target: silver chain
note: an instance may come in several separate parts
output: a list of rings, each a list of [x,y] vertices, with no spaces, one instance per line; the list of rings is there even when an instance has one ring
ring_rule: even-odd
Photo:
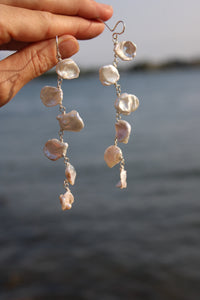
[[[62,61],[62,58],[59,49],[58,41],[58,37],[56,35],[56,44],[57,58],[58,62]],[[58,74],[57,81],[57,88],[61,90],[62,90],[62,86],[63,80]],[[64,131],[61,129],[60,128],[58,135],[59,133],[59,138],[61,142],[64,142]],[[69,188],[69,183],[66,177],[63,185],[65,190],[67,191],[71,190]],[[65,113],[66,111],[66,107],[62,104],[60,104],[59,108],[59,112],[61,113]],[[66,167],[69,163],[69,159],[65,154],[64,157],[64,163]]]

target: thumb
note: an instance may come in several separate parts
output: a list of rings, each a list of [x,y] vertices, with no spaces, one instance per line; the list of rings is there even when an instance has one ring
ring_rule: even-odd
[[[22,87],[32,79],[41,75],[56,65],[57,61],[56,41],[55,39],[52,39],[32,44],[31,44],[22,50],[8,57],[0,62],[0,71],[1,75],[0,82],[0,107],[4,105],[11,100]],[[59,37],[58,41],[60,54],[61,54],[62,58],[68,58],[70,57],[79,51],[79,45],[77,40],[73,36],[67,35]]]

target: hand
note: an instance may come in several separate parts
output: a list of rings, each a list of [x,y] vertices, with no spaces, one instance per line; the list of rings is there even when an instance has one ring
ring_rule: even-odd
[[[0,50],[17,50],[14,54],[0,61],[0,106],[4,105],[11,100],[22,87],[32,79],[41,75],[57,64],[55,36],[59,36],[59,48],[62,58],[68,58],[75,54],[79,49],[79,45],[77,39],[88,39],[93,38],[100,34],[104,29],[104,24],[98,20],[107,21],[112,15],[112,8],[107,5],[98,3],[93,0],[4,0],[0,0]]]

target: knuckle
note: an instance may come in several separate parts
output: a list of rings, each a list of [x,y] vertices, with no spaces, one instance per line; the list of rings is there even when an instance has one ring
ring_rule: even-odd
[[[31,64],[33,77],[37,77],[44,73],[47,70],[48,66],[47,58],[42,55],[43,54],[39,52],[41,51],[31,51],[31,57],[30,62]]]
[[[51,30],[53,22],[53,14],[51,12],[45,11],[40,11],[39,14],[40,14],[40,18],[43,29],[43,31],[45,34],[45,36],[50,37],[51,35]]]
[[[7,8],[5,5],[0,4],[0,45],[8,43],[10,41],[11,37],[8,30],[7,24],[8,20],[7,19],[8,15]]]
[[[5,25],[1,22],[1,18],[0,21],[0,45],[5,44],[6,44],[10,41],[10,37],[8,33],[5,29]]]
[[[51,68],[53,67],[56,62],[56,58],[54,53],[49,53],[50,49],[48,52],[48,55],[44,48],[43,48],[39,50],[34,50],[33,48],[30,52],[30,59],[29,59],[31,66],[33,77],[33,78],[37,77],[41,75]]]

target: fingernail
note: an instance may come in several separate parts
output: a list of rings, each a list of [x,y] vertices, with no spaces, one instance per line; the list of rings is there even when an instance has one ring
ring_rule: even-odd
[[[62,57],[63,58],[67,58],[73,55],[79,51],[79,46],[78,42],[75,38],[67,36],[60,36],[58,40],[59,50]]]

